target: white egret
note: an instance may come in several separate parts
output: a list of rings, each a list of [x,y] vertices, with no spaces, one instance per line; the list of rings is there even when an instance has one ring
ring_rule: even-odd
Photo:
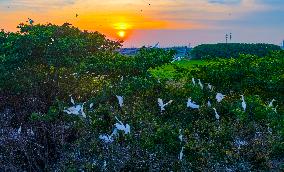
[[[181,129],[179,129],[179,139],[182,143],[183,137],[183,136],[181,132]]]
[[[74,106],[75,104],[75,102],[72,96],[71,97],[71,102]]]
[[[213,108],[215,112],[215,117],[218,121],[220,118],[220,117],[216,110],[216,108]]]
[[[21,125],[18,129],[17,133],[20,134],[22,130],[22,129]]]
[[[166,106],[173,102],[173,100],[171,100],[165,104],[164,104],[162,99],[158,98],[158,105],[160,106],[161,110],[161,111],[165,110],[165,106]]]
[[[246,103],[244,99],[244,95],[241,95],[242,99],[242,105],[244,112],[246,109]]]
[[[100,135],[99,137],[103,142],[108,143],[112,143],[114,140],[112,136],[104,134],[105,135]]]
[[[182,160],[183,156],[184,147],[182,147],[182,148],[179,155],[179,160]]]
[[[123,105],[123,96],[120,96],[116,95],[116,96],[118,100],[119,106],[122,107]]]
[[[273,99],[272,100],[269,104],[268,106],[271,107],[273,106],[273,102],[277,100]]]
[[[200,79],[198,79],[199,82],[198,83],[201,88],[202,90],[203,88],[203,84],[202,84]]]
[[[193,100],[192,102],[191,98],[188,98],[187,104],[187,108],[188,107],[195,109],[199,109],[199,105],[197,105]]]
[[[83,105],[75,105],[64,110],[64,112],[65,112],[70,115],[70,114],[77,115],[82,115],[82,117],[86,118],[86,115],[84,111],[83,112],[83,107],[85,103],[81,104]]]
[[[125,126],[122,122],[117,119],[117,117],[115,117],[119,123],[116,123],[115,126],[117,129],[118,130],[124,131],[125,134],[130,134],[130,127],[127,123]]]
[[[94,105],[94,103],[91,103],[89,106],[91,109]]]
[[[81,110],[81,114],[83,118],[86,118],[86,115],[83,109],[84,107],[85,102],[84,102],[81,107],[80,112]]]
[[[192,82],[194,86],[196,83],[194,78],[192,78]]]
[[[222,100],[223,98],[224,100],[225,95],[221,94],[222,93],[217,93],[216,98],[217,102],[221,102]]]
[[[210,100],[208,100],[207,105],[209,107],[211,107],[211,103]]]
[[[213,86],[212,85],[211,86],[209,82],[207,85],[209,90],[212,90]]]

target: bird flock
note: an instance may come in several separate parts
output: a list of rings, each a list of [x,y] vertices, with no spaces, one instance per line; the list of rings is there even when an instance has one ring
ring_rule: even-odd
[[[113,125],[115,127],[114,128],[111,134],[103,134],[99,135],[99,138],[102,142],[107,143],[113,143],[119,134],[119,130],[121,134],[126,135],[130,134],[130,125],[126,124],[121,121],[115,116],[115,118],[117,122]],[[71,95],[71,100],[72,106],[64,109],[64,112],[70,115],[71,114],[79,116],[86,119],[86,115],[84,111],[84,104],[87,102],[81,103],[77,103],[77,105]],[[170,100],[166,103],[160,98],[158,98],[157,101],[161,113],[166,110],[166,107],[170,105],[173,101],[174,100]],[[186,107],[188,108],[195,109],[200,109],[200,105],[199,105],[189,97],[186,103]],[[206,106],[214,110],[215,117],[217,121],[218,123],[220,119],[220,115],[218,113],[216,108],[212,106],[212,105],[209,99]],[[222,100],[227,96],[221,93],[216,93],[216,102],[221,104]],[[124,105],[124,100],[123,96],[116,95],[119,107],[122,108]],[[244,95],[240,95],[242,108],[245,113],[247,106]],[[184,155],[183,156],[184,147],[182,147],[180,152],[177,158],[181,161],[182,160]],[[179,139],[181,144],[182,144],[183,138],[183,134],[182,136],[181,128],[179,131],[179,135],[178,139]],[[198,84],[201,89],[205,88],[204,87],[200,79],[198,79]],[[207,88],[211,91],[213,90],[213,86],[208,83]],[[277,100],[273,99],[268,105],[268,107],[273,107],[273,102]],[[194,78],[192,78],[192,83],[193,85],[197,85]],[[94,105],[94,103],[89,104],[90,110]],[[18,133],[22,132],[21,131],[21,126],[18,130]]]

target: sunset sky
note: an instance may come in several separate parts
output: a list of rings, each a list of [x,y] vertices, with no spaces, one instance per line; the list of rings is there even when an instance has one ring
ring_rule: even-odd
[[[280,45],[284,38],[284,0],[0,0],[0,29],[4,29],[8,31],[16,31],[16,26],[20,23],[26,21],[28,17],[33,19],[36,24],[40,23],[44,24],[49,22],[62,25],[65,22],[69,22],[83,30],[99,31],[105,34],[110,38],[115,39],[124,39],[124,47],[137,47],[145,45],[152,45],[159,42],[162,47],[178,45],[196,45],[204,43],[209,43],[224,42],[226,33],[232,33],[233,38],[231,42],[259,42],[272,43]]]

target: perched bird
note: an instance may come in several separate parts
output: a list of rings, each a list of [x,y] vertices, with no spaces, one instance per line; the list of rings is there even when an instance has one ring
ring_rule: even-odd
[[[244,112],[246,109],[246,103],[244,99],[244,95],[241,95],[242,99],[242,105]]]
[[[271,107],[273,106],[273,102],[277,100],[273,99],[272,100],[269,104],[268,106]]]
[[[21,125],[18,129],[17,133],[20,134],[22,130]]]
[[[71,102],[74,106],[75,104],[75,102],[73,98],[71,96]]]
[[[182,148],[179,155],[179,160],[182,160],[183,156],[184,147],[182,147]]]
[[[76,18],[80,15],[76,14]]]
[[[108,143],[112,143],[114,140],[112,136],[105,134],[101,135],[99,137],[103,142]]]
[[[215,117],[218,121],[220,118],[220,117],[216,110],[216,108],[213,108],[215,112]]]
[[[209,107],[211,107],[211,103],[210,100],[208,100],[207,105]]]
[[[211,86],[209,82],[207,85],[209,90],[212,90],[212,84]]]
[[[187,104],[187,108],[188,107],[195,109],[199,109],[199,105],[197,105],[193,100],[192,102],[191,98],[188,98]]]
[[[64,110],[64,112],[65,112],[70,115],[71,114],[76,115],[80,115],[84,118],[86,118],[86,115],[83,109],[84,107],[85,102],[81,105],[75,105]]]
[[[118,130],[124,131],[125,134],[130,134],[130,127],[127,123],[125,126],[122,122],[117,119],[117,117],[115,117],[118,122],[118,123],[115,124],[115,126],[117,129]]]
[[[94,103],[92,103],[88,106],[91,108],[93,107]]]
[[[201,88],[202,90],[203,88],[203,84],[202,84],[200,79],[198,79],[199,82],[198,83]]]
[[[196,83],[195,84],[195,80],[196,79],[192,78],[192,82],[194,86]]]
[[[165,110],[165,106],[166,106],[173,102],[173,100],[171,100],[165,104],[164,104],[162,99],[158,98],[158,105],[160,106],[161,110],[161,111]]]
[[[116,94],[116,96],[118,100],[119,106],[122,107],[123,105],[123,96],[117,96]]]
[[[216,98],[217,102],[221,102],[222,100],[223,98],[224,100],[225,95],[221,94],[222,93],[217,93]]]
[[[179,129],[179,139],[182,143],[183,137],[183,136],[181,132],[181,129]]]

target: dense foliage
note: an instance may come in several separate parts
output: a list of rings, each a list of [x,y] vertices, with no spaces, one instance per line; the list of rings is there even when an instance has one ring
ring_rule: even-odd
[[[237,43],[219,43],[217,44],[204,44],[194,47],[190,52],[192,59],[201,59],[222,58],[230,58],[230,57],[234,58],[239,57],[240,54],[248,54],[255,55],[261,57],[268,55],[271,51],[280,50],[282,49],[279,46],[271,44],[267,44],[259,43],[255,44]]]
[[[135,56],[125,56],[117,53],[116,48],[120,47],[120,43],[108,40],[102,35],[96,32],[83,32],[66,24],[62,26],[50,25],[20,25],[21,32],[15,33],[0,32],[1,47],[0,82],[0,104],[2,109],[0,113],[0,170],[25,171],[216,171],[262,171],[283,169],[284,146],[283,85],[283,52],[277,52],[264,57],[244,55],[237,59],[220,59],[208,62],[195,62],[195,66],[171,62],[175,52],[154,48],[141,48]],[[108,144],[101,136],[111,136],[121,123],[130,125],[130,134],[120,130]],[[199,105],[198,110],[186,106],[189,97]],[[79,114],[68,114],[68,108],[82,106]],[[217,93],[227,94],[221,102],[217,102],[215,97]],[[158,97],[165,103],[172,101],[162,109],[158,104]],[[62,37],[45,37],[44,34],[51,35],[58,33],[64,33]],[[243,109],[240,94],[243,94],[247,107]],[[204,82],[209,82],[215,87],[210,90]],[[118,96],[123,96],[123,104],[119,104]],[[213,107],[221,117],[217,118]],[[196,83],[192,83],[192,77],[196,78]],[[269,105],[273,97],[277,100]],[[47,38],[53,44],[45,43]],[[201,79],[202,89],[197,79]]]

